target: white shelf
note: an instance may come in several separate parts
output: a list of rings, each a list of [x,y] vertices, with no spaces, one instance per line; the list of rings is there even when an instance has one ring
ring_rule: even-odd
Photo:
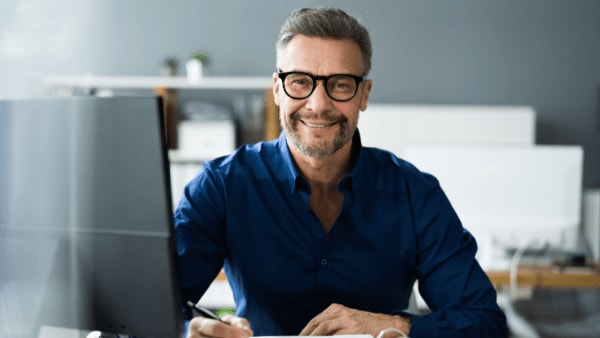
[[[72,76],[50,76],[44,79],[44,86],[51,89],[66,88],[82,88],[143,89],[163,88],[182,89],[270,89],[273,84],[273,80],[271,76],[259,77],[237,76],[206,76],[196,82],[191,82],[185,77],[149,76],[107,76],[85,75],[76,75]]]
[[[207,161],[223,156],[228,155],[234,151],[226,152],[222,152],[210,150],[199,152],[198,151],[191,153],[179,150],[170,149],[168,152],[169,162],[172,164],[201,164]]]

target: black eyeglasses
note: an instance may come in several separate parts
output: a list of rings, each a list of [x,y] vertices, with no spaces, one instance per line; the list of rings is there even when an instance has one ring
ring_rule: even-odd
[[[316,76],[309,73],[301,72],[283,72],[279,69],[278,77],[282,80],[284,92],[293,99],[304,99],[309,97],[314,92],[318,80],[322,80],[327,94],[333,101],[344,102],[351,100],[356,94],[358,90],[358,85],[366,78],[349,74],[336,74],[328,76]]]

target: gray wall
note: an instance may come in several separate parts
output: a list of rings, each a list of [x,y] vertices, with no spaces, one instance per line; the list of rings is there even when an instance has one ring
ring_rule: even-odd
[[[261,0],[245,1],[224,0],[216,1],[184,0],[169,1],[147,0],[59,0],[52,2],[40,0],[3,0],[0,4],[0,98],[44,95],[40,78],[50,74],[79,74],[87,72],[98,74],[158,75],[164,58],[173,56],[183,60],[193,51],[200,48],[208,51],[212,60],[205,71],[210,75],[270,75],[275,68],[274,43],[280,25],[291,9],[301,6],[336,5],[359,17],[371,32],[374,45],[374,65],[371,76],[374,81],[372,102],[398,103],[532,105],[538,113],[537,143],[546,144],[582,144],[585,150],[584,186],[600,188],[600,0],[515,0],[495,1],[465,0],[305,1],[301,2]]]

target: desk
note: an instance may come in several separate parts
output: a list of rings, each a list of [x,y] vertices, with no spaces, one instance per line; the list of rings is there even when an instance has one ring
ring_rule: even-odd
[[[527,287],[554,288],[600,288],[600,267],[592,268],[573,268],[567,267],[563,268],[550,266],[528,266],[524,265],[519,268],[517,275],[517,285]],[[494,286],[499,287],[510,286],[510,271],[488,271],[487,274]]]
[[[177,149],[178,95],[178,89],[203,90],[265,90],[265,140],[276,138],[279,134],[278,108],[273,101],[272,90],[273,80],[271,76],[259,77],[249,77],[235,76],[217,77],[207,76],[196,82],[189,82],[186,77],[137,76],[107,76],[82,75],[78,76],[51,76],[44,79],[44,86],[48,95],[54,96],[65,95],[73,95],[76,89],[83,89],[92,92],[99,89],[153,89],[155,94],[162,97],[165,117],[165,127],[169,148]]]

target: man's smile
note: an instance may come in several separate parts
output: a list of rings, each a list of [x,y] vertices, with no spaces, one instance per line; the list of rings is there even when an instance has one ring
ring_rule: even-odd
[[[309,122],[305,120],[300,119],[301,122],[305,125],[311,128],[324,128],[332,126],[338,122],[339,121],[328,121],[319,123]]]

